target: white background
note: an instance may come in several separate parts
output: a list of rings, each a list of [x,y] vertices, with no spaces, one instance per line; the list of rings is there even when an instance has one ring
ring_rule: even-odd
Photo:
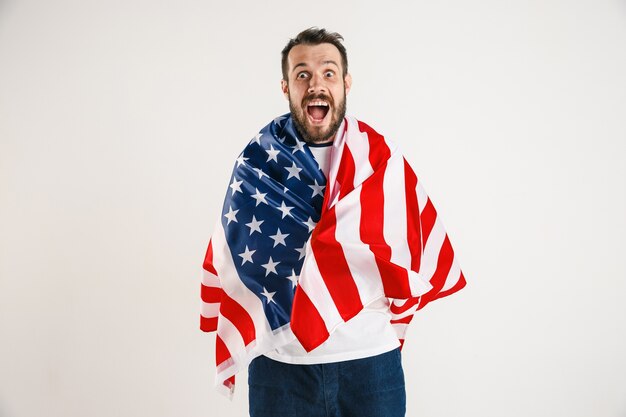
[[[347,109],[401,146],[427,188],[445,222],[469,283],[464,291],[425,308],[412,323],[403,354],[408,386],[408,416],[440,417],[626,417],[626,268],[624,260],[626,225],[626,3],[622,0],[591,0],[359,2],[87,0],[30,1],[0,0],[0,417],[241,416],[247,413],[246,374],[242,374],[232,403],[214,392],[214,337],[198,331],[200,271],[206,245],[220,210],[234,158],[259,128],[289,109],[280,91],[280,51],[290,37],[312,25],[343,33],[354,82]]]

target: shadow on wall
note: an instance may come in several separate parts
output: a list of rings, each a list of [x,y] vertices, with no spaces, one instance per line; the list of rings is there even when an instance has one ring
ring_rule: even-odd
[[[13,10],[14,7],[17,2],[16,0],[0,0],[0,23],[2,20],[3,16],[6,17],[9,12]]]

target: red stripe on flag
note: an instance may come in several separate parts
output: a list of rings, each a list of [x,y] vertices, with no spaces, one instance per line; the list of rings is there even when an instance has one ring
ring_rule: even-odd
[[[385,198],[384,181],[388,162],[392,153],[383,137],[365,123],[359,121],[359,130],[367,134],[369,149],[369,161],[374,173],[363,184],[360,199],[362,208],[361,225],[361,239],[370,245],[370,250],[374,253],[385,293],[389,297],[405,297],[411,294],[408,277],[408,273],[405,268],[396,265],[391,262],[392,251],[384,238],[384,202]]]
[[[392,251],[384,238],[384,177],[387,165],[385,164],[363,183],[360,198],[362,212],[361,217],[360,230],[361,240],[369,246],[375,258],[380,274],[385,294],[389,297],[399,298],[408,297],[411,293],[406,269],[392,263],[391,259]]]
[[[256,336],[255,328],[253,320],[245,309],[233,299],[224,293],[221,300],[220,309],[220,314],[227,319],[236,327],[242,338],[245,346],[255,340]]]
[[[340,192],[339,197],[340,199],[350,192],[354,190],[355,163],[352,155],[348,147],[344,146],[343,152],[338,172],[337,173],[336,180],[340,185]]]
[[[389,261],[385,261],[377,257],[376,262],[380,273],[385,295],[392,298],[399,298],[411,296],[411,291],[409,282],[408,273],[406,269],[395,264]]]
[[[446,236],[440,250],[437,262],[437,267],[432,279],[429,281],[433,286],[433,288],[438,294],[445,285],[446,279],[450,271],[454,258],[454,252],[447,234]]]
[[[200,329],[205,332],[212,332],[217,330],[218,317],[214,317],[208,318],[201,315],[200,318]]]
[[[374,171],[382,164],[389,160],[391,152],[382,135],[377,132],[367,124],[359,121],[358,124],[360,131],[367,134],[369,146],[369,158],[370,164]]]
[[[219,287],[211,287],[201,284],[201,298],[203,302],[208,303],[218,303],[221,301],[221,297],[223,290]]]
[[[316,308],[304,290],[298,286],[294,296],[291,321],[291,329],[307,352],[312,350],[328,339],[329,333],[324,321]],[[297,311],[297,315],[292,314]]]
[[[430,199],[429,198],[424,209],[420,216],[421,229],[423,242],[427,242],[430,234],[434,226],[437,217],[437,213],[435,208]]]
[[[419,207],[417,199],[416,189],[418,180],[417,177],[406,160],[404,160],[405,188],[407,219],[407,241],[411,255],[411,270],[418,272],[420,267],[422,251],[422,246],[421,233],[419,221]]]
[[[465,287],[466,283],[463,273],[461,272],[459,279],[456,284],[447,290],[443,291],[438,294],[436,298],[441,298],[452,294],[460,290]]]
[[[203,264],[203,268],[207,271],[217,276],[218,275],[216,270],[213,265],[213,257],[212,240],[210,240],[208,246]]]
[[[221,338],[217,334],[216,339],[216,363],[218,366],[225,361],[231,358],[231,355],[226,345]]]
[[[412,307],[419,303],[420,299],[420,297],[409,298],[402,306],[399,306],[393,303],[390,306],[390,311],[392,314],[399,315],[410,309]]]
[[[391,256],[391,249],[384,239],[384,195],[383,186],[384,172],[379,172],[374,174],[363,183],[360,198],[361,207],[360,230],[361,240],[370,245],[371,249],[381,256],[386,260],[389,260]]]
[[[409,324],[412,320],[414,316],[414,315],[411,314],[403,318],[394,320],[390,320],[390,323],[393,324]]]
[[[453,262],[454,254],[451,244],[447,235],[446,236],[439,253],[436,270],[430,280],[430,282],[433,287],[430,291],[422,296],[423,301],[420,305],[418,309],[422,308],[429,302],[439,298],[438,294],[444,286]]]
[[[334,207],[326,212],[325,217],[321,222],[321,227],[315,227],[311,241],[311,246],[316,260],[326,260],[317,263],[320,274],[330,294],[337,309],[344,321],[351,319],[363,308],[357,287],[353,279],[342,248],[340,244],[335,238],[336,226],[336,213]]]

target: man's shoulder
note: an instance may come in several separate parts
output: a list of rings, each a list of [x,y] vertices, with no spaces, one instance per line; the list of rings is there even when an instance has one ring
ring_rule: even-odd
[[[369,135],[371,134],[373,137],[380,138],[385,138],[381,134],[376,131],[371,125],[354,116],[347,116],[347,117],[351,122],[352,123],[356,125],[361,132],[366,133]]]
[[[396,144],[380,133],[369,124],[353,116],[346,116],[350,125],[354,128],[358,130],[363,138],[366,138],[369,144],[370,148],[375,148],[380,152],[375,152],[380,155],[389,155],[397,150]]]

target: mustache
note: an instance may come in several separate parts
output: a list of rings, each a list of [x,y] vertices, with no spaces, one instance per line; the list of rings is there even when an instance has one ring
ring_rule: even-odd
[[[334,102],[331,97],[321,93],[319,94],[311,94],[304,97],[302,101],[302,106],[305,107],[310,102],[316,100],[323,100],[327,102],[332,106],[334,107]]]

